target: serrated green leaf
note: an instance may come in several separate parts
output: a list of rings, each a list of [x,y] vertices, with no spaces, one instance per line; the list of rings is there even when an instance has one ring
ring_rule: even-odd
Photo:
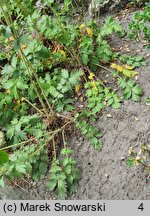
[[[57,181],[56,181],[52,179],[53,180],[49,180],[46,186],[47,187],[49,191],[53,191],[57,185]]]
[[[66,79],[70,78],[69,77],[69,74],[67,70],[63,69],[61,70],[62,74],[62,77]]]
[[[26,172],[26,166],[22,164],[16,164],[16,170],[20,173],[25,174]]]
[[[138,102],[140,100],[140,96],[136,94],[132,93],[132,100],[136,102]]]
[[[89,58],[87,54],[85,53],[83,53],[81,57],[82,63],[86,65],[88,64],[89,60]]]
[[[3,177],[0,177],[0,187],[4,188],[5,187],[5,183]]]
[[[132,92],[137,95],[141,96],[143,92],[143,90],[137,85],[136,85],[132,88]]]
[[[9,154],[5,151],[0,150],[0,166],[1,166],[6,163],[9,159]]]
[[[67,165],[64,169],[64,171],[66,175],[70,175],[72,171],[72,169],[71,165]]]

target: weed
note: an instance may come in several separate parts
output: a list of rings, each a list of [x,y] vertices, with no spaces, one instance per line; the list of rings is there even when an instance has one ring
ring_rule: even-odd
[[[93,126],[93,121],[95,121],[98,113],[108,106],[115,108],[120,108],[121,104],[121,96],[113,89],[96,76],[97,69],[101,68],[115,74],[118,84],[122,90],[124,98],[139,101],[142,94],[141,88],[132,80],[136,72],[123,70],[119,73],[116,67],[113,71],[105,67],[113,58],[114,54],[108,42],[107,37],[114,32],[122,36],[124,32],[122,28],[112,17],[108,17],[105,21],[104,25],[99,25],[97,21],[91,20],[86,23],[77,20],[73,21],[72,16],[75,12],[75,8],[71,0],[64,0],[64,4],[61,5],[54,1],[42,1],[49,10],[52,15],[51,17],[46,10],[36,8],[35,1],[2,0],[0,7],[0,37],[2,42],[1,46],[0,59],[1,64],[0,73],[0,125],[3,135],[2,137],[3,141],[0,151],[0,185],[3,186],[6,178],[11,180],[28,176],[37,181],[49,173],[49,178],[47,186],[50,190],[55,190],[60,198],[65,198],[67,194],[76,191],[75,186],[79,178],[79,173],[72,155],[71,146],[66,146],[66,142],[64,138],[68,131],[76,126],[87,139],[91,142],[95,149],[101,150],[102,144],[100,140],[101,132]],[[85,102],[83,106],[78,106],[83,101]]]
[[[150,5],[148,2],[144,9],[145,10],[141,12],[137,12],[134,14],[134,18],[133,21],[129,24],[129,28],[131,31],[129,34],[129,38],[134,39],[140,40],[144,35],[144,38],[147,42],[147,46],[150,47],[150,32],[149,28],[150,14]]]

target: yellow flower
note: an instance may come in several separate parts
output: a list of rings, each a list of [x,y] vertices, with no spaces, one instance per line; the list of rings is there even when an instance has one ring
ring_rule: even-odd
[[[78,93],[80,89],[80,87],[81,86],[77,85],[75,87],[75,92]]]
[[[94,81],[91,82],[92,88],[93,90],[97,90],[96,82]]]
[[[8,89],[4,92],[6,92],[6,94],[10,94],[10,89]]]
[[[81,32],[85,34],[86,32],[90,38],[91,37],[93,36],[93,30],[91,28],[87,27],[86,26],[85,24],[81,24],[79,27],[80,31],[83,31]]]
[[[140,163],[136,160],[133,161],[134,166],[140,165],[138,164]]]
[[[27,46],[26,44],[21,44],[21,49],[24,50],[28,47]]]
[[[95,77],[95,74],[91,72],[90,71],[90,75],[87,77],[91,80],[93,80],[93,77]]]
[[[92,37],[93,36],[93,32],[92,29],[91,29],[87,27],[86,30],[86,31],[88,35],[88,36]]]
[[[86,26],[85,24],[81,24],[79,27],[80,30],[84,29]]]
[[[63,58],[66,58],[66,54],[64,50],[59,49],[58,51],[65,57]]]

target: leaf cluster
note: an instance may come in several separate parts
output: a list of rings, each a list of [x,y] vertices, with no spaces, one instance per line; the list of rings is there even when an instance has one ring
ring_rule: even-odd
[[[150,4],[148,3],[147,3],[144,9],[145,10],[141,12],[137,12],[134,14],[134,18],[133,21],[129,24],[129,28],[131,31],[129,34],[129,38],[133,39],[137,38],[139,39],[143,38],[144,35],[144,38],[147,42],[147,46],[150,47],[150,31],[149,27],[150,15]]]
[[[146,66],[147,64],[148,63],[144,60],[144,56],[133,56],[127,55],[124,55],[120,56],[119,60],[120,58],[120,62],[121,60],[124,64],[125,63],[133,67],[133,68],[142,66]]]
[[[62,158],[62,160],[57,160],[55,159],[52,164],[52,167],[51,167],[49,179],[47,185],[48,190],[52,191],[54,190],[56,191],[59,198],[62,199],[66,198],[67,194],[70,193],[70,194],[75,192],[76,190],[76,184],[79,179],[79,170],[77,169],[75,160],[71,157],[72,151],[72,150],[68,148],[64,148],[61,152]]]
[[[129,80],[128,78],[121,78],[118,80],[118,84],[121,89],[122,89],[124,98],[127,99],[131,99],[136,102],[139,101],[143,93],[143,91],[140,86],[136,84],[133,80]]]

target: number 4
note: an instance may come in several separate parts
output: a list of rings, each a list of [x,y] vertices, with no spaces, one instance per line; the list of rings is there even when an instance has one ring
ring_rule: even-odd
[[[139,210],[143,211],[144,210],[143,203],[141,203],[138,208]]]

